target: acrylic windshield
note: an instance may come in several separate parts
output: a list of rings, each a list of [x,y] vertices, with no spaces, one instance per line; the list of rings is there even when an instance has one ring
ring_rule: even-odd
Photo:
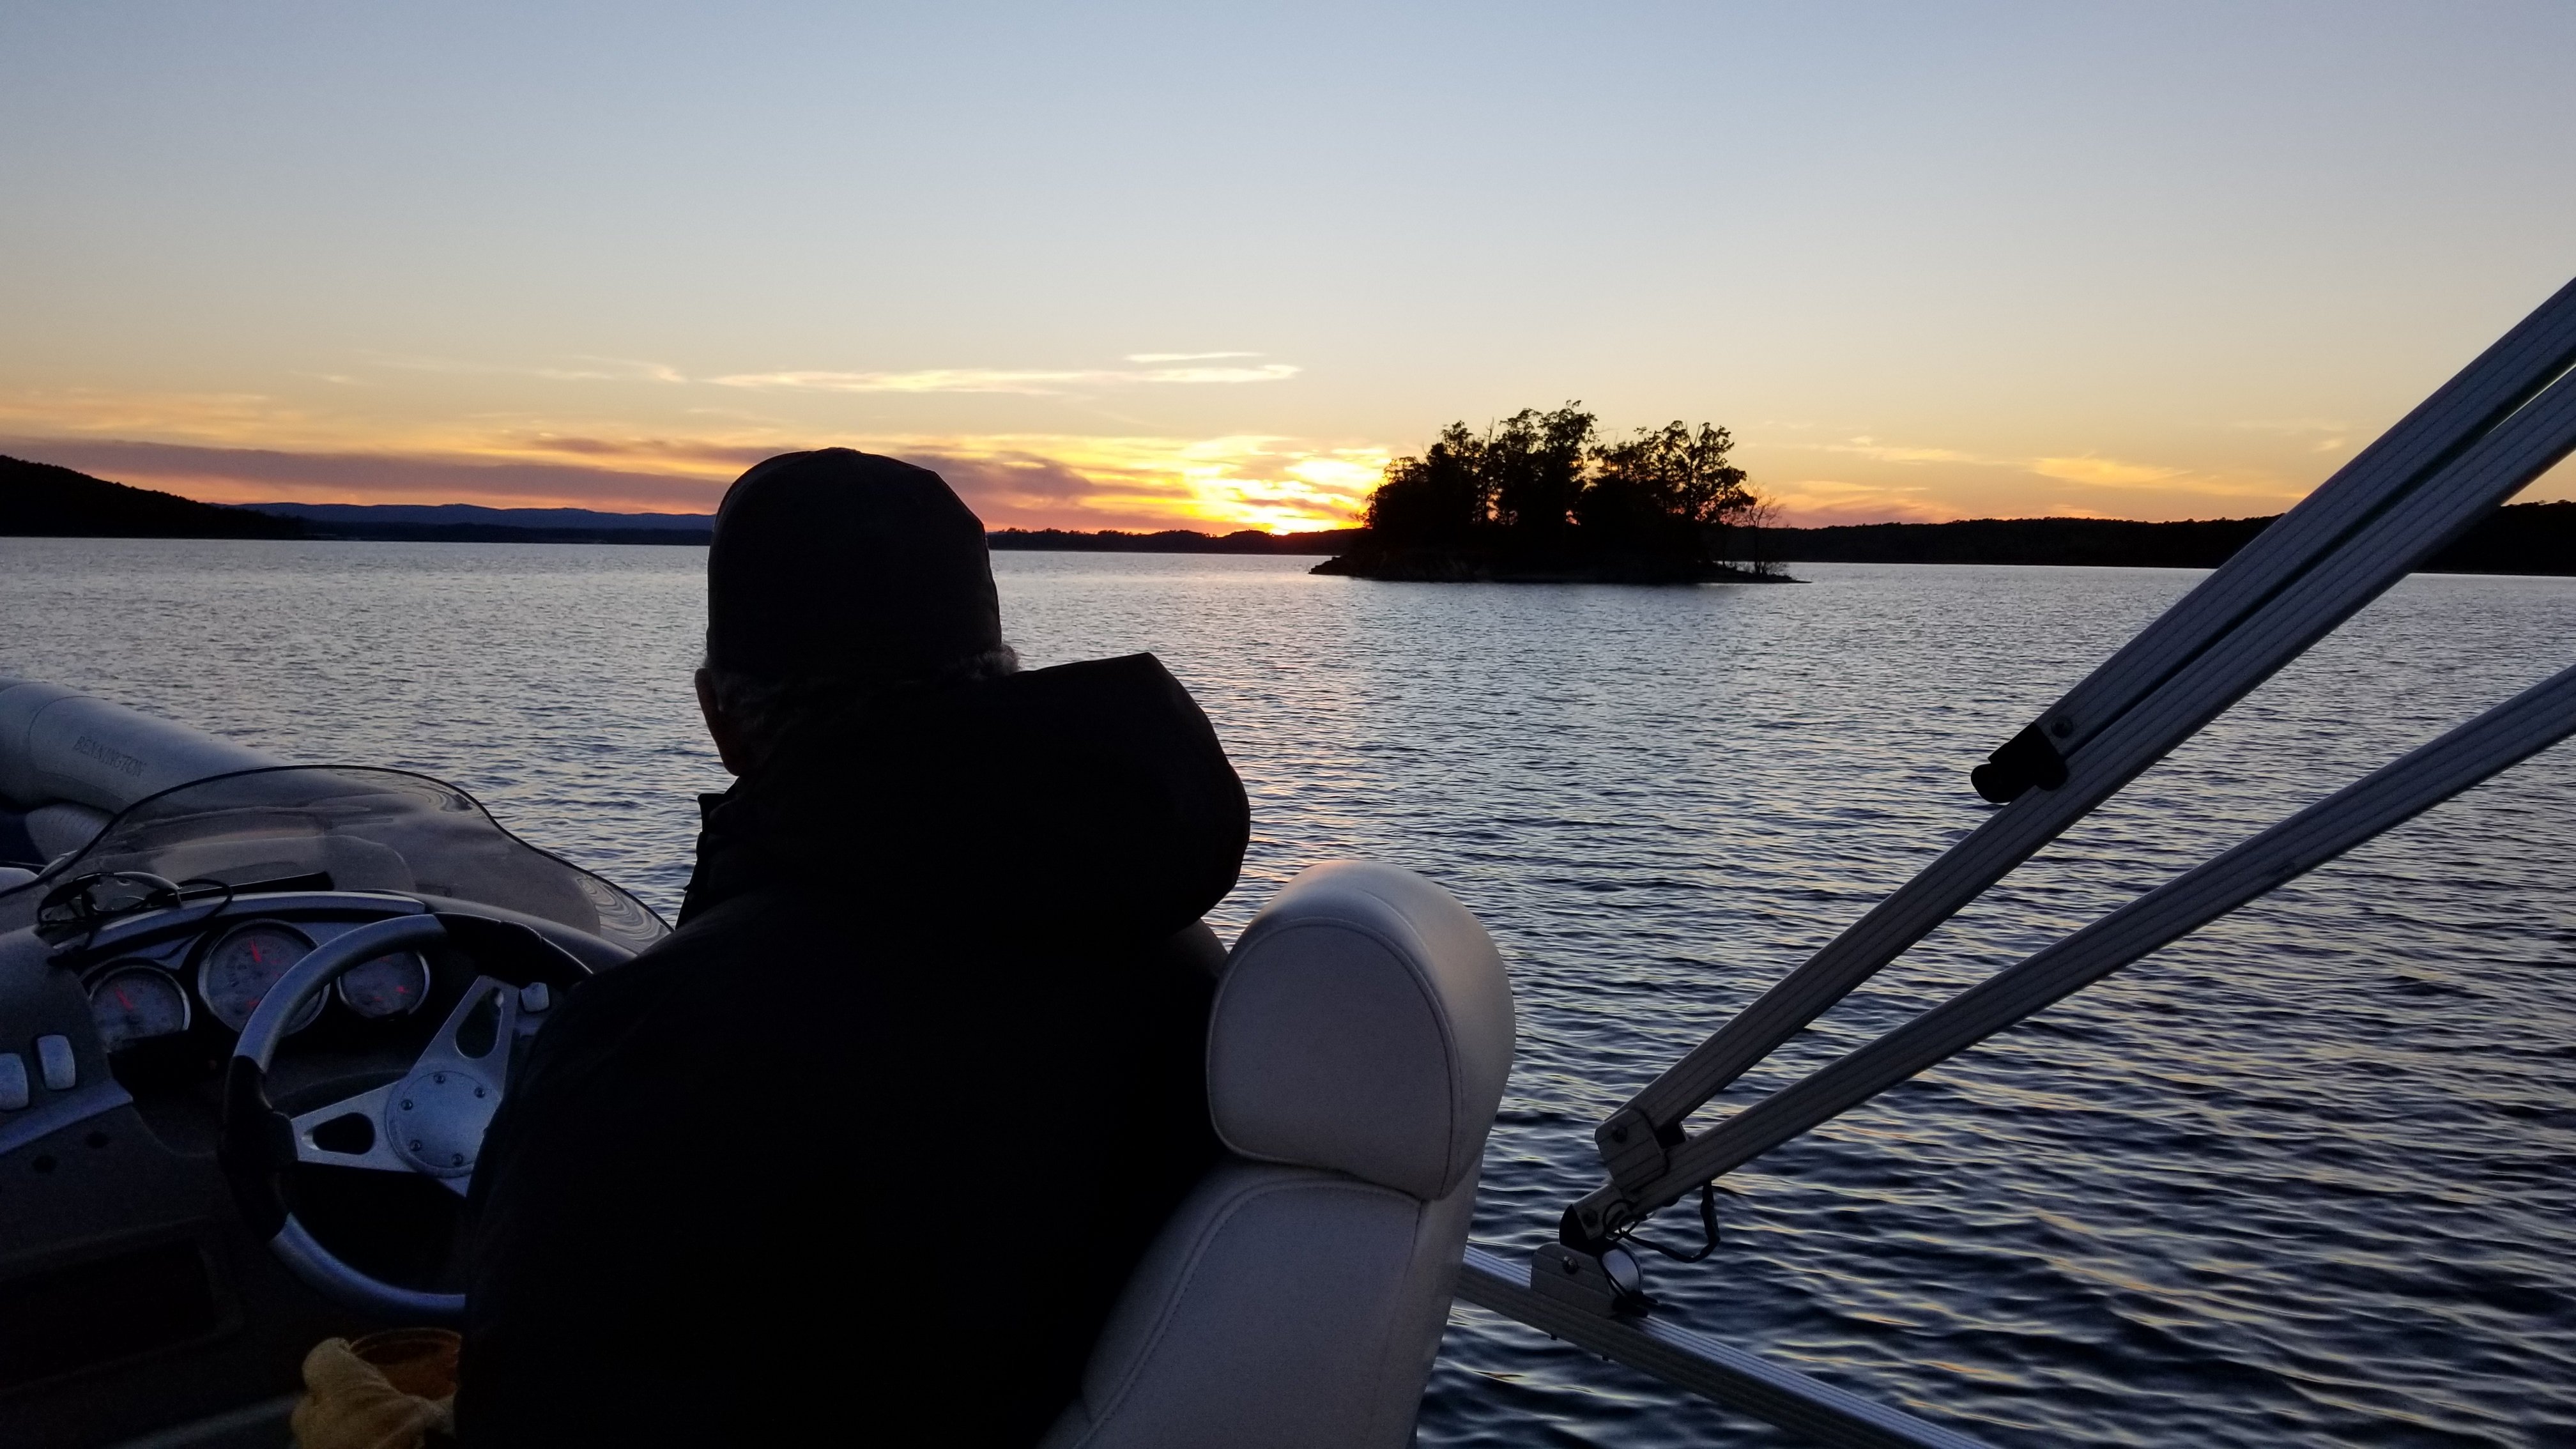
[[[215,881],[236,886],[322,873],[336,889],[438,897],[505,908],[571,927],[636,950],[668,933],[662,920],[628,892],[510,836],[470,795],[429,777],[393,770],[353,767],[280,767],[224,775],[173,788],[137,803],[116,817],[78,856],[45,873],[49,882],[93,872],[137,871],[175,881]],[[40,891],[41,883],[10,894]]]

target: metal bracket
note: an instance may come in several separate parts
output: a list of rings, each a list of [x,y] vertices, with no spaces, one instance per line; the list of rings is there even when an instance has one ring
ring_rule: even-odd
[[[1654,1300],[1644,1292],[1642,1268],[1633,1255],[1622,1248],[1610,1247],[1598,1255],[1555,1242],[1535,1250],[1530,1261],[1528,1284],[1534,1294],[1603,1317],[1641,1317],[1654,1306]]]
[[[1595,1131],[1596,1146],[1611,1179],[1622,1188],[1634,1190],[1657,1181],[1667,1169],[1667,1147],[1678,1144],[1682,1135],[1678,1130],[1668,1133],[1662,1130],[1640,1109],[1630,1104],[1604,1120]]]
[[[1972,770],[1972,784],[1981,797],[1994,804],[2008,804],[2033,785],[2052,791],[2066,784],[2069,773],[2067,762],[2050,736],[2037,724],[2030,725],[1989,755],[1989,762]],[[2057,722],[2062,734],[2072,734],[2072,721],[2062,717]]]

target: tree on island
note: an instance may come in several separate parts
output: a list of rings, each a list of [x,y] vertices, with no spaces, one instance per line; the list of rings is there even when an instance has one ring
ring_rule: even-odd
[[[1395,459],[1368,502],[1362,543],[1323,571],[1402,578],[1624,578],[1670,580],[1775,575],[1766,563],[1735,569],[1724,561],[1766,521],[1769,511],[1728,456],[1734,441],[1726,428],[1675,422],[1616,440],[1602,438],[1596,416],[1571,402],[1549,413],[1527,408],[1477,433],[1453,421],[1421,455]]]

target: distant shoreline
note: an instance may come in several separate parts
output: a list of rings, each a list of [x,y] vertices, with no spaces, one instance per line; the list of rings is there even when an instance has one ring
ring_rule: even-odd
[[[703,515],[610,513],[571,509],[495,509],[464,505],[307,505],[221,506],[102,480],[58,466],[0,457],[0,537],[251,538],[292,540],[706,546],[712,519]],[[1762,556],[1785,563],[1884,563],[2213,569],[2274,520],[2260,517],[2163,523],[2073,518],[2002,519],[1767,529],[1760,534]],[[993,550],[1349,557],[1365,544],[1363,529],[1275,535],[1247,529],[1216,536],[1183,529],[1152,532],[1001,529],[987,535]],[[2509,504],[2426,564],[2421,572],[2576,576],[2576,502]]]
[[[2049,567],[2216,568],[2276,520],[2275,516],[2227,520],[2160,522],[2063,518],[1969,520],[1943,523],[1888,523],[1761,530],[1758,555],[1782,565],[1856,563]],[[2417,572],[2536,576],[2576,576],[2576,502],[2508,504],[2425,563]],[[1526,581],[1680,582],[1623,575],[1616,562],[1552,579],[1547,570],[1476,571],[1473,559],[1372,557],[1363,545],[1313,571],[1398,581]],[[1712,574],[1707,581],[1731,581],[1737,576]]]
[[[1892,563],[2077,567],[2216,568],[2275,521],[2276,515],[2241,519],[2154,522],[2069,518],[1967,520],[1943,523],[1889,523],[1764,530],[1763,553],[1794,563]],[[2576,502],[2507,504],[2424,564],[2418,572],[2555,576],[2576,575]]]
[[[1311,568],[1309,573],[1391,582],[1467,583],[1601,583],[1654,585],[1688,585],[1706,583],[1800,583],[1776,568],[1757,569],[1720,562],[1644,554],[1605,553],[1586,556],[1536,555],[1488,550],[1418,546],[1387,551],[1364,551],[1341,554]]]

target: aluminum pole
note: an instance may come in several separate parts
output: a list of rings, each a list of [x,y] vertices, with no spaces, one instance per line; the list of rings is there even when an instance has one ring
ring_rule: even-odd
[[[1570,1209],[1569,1234],[1589,1239],[1614,1219],[1650,1212],[1673,1198],[1641,1191],[1645,1182],[1666,1178],[1681,1120],[1891,960],[2347,618],[2576,448],[2576,377],[2564,377],[2453,457],[2430,481],[2385,505],[2335,550],[2277,590],[2212,649],[2203,650],[2075,753],[2058,788],[2026,791],[1746,1009],[1607,1120],[1595,1135],[1615,1180]]]
[[[1649,1189],[1649,1196],[1677,1197],[1874,1096],[2576,733],[2576,667],[2571,667],[2257,835],[1734,1116],[1680,1149],[1666,1178]]]

